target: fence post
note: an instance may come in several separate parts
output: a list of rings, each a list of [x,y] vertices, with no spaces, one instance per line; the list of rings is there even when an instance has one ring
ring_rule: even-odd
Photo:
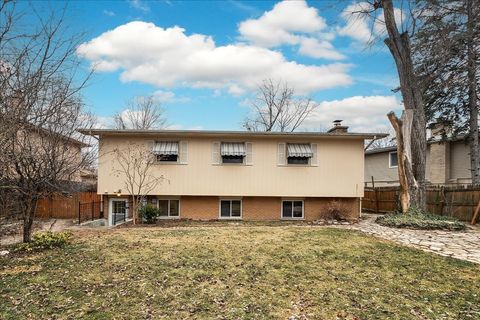
[[[78,203],[78,223],[80,226],[81,222],[81,206],[79,201]]]
[[[94,219],[94,203],[92,200],[91,205],[91,210],[92,222]]]
[[[374,177],[372,176],[371,175],[372,187],[374,191],[375,201],[375,213],[378,214],[379,210],[378,196],[377,192],[378,193],[377,189],[375,188]]]

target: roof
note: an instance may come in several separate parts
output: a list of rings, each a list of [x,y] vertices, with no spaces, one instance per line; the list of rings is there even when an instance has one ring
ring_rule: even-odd
[[[146,136],[150,135],[159,136],[170,136],[175,135],[193,137],[265,137],[276,138],[281,137],[318,138],[324,137],[327,138],[337,138],[378,139],[388,136],[384,133],[337,133],[315,132],[271,132],[249,131],[241,131],[187,130],[136,130],[128,129],[124,130],[114,129],[80,129],[79,132],[83,134],[103,136],[108,135],[139,135]]]
[[[365,154],[373,154],[386,152],[395,151],[397,150],[397,146],[389,146],[391,147],[386,147],[373,149],[365,151]]]
[[[38,133],[42,132],[48,135],[53,134],[59,137],[66,142],[75,145],[79,146],[80,148],[89,147],[91,146],[88,144],[71,137],[62,134],[46,128],[44,128],[40,126],[29,123],[27,123],[24,129],[28,130],[33,131],[33,132],[38,131]]]
[[[459,136],[449,137],[446,139],[441,139],[435,138],[433,137],[428,140],[427,139],[427,144],[439,143],[447,141],[453,141],[451,142],[457,141],[461,141],[466,139],[466,136],[462,135],[457,135]],[[374,154],[388,152],[395,151],[397,150],[397,146],[391,146],[387,147],[379,148],[367,150],[365,152],[366,155],[370,154]]]

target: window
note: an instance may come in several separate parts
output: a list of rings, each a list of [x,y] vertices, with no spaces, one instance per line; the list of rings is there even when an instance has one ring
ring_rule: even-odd
[[[243,163],[244,156],[239,156],[223,155],[222,158],[222,163]]]
[[[245,155],[246,156],[245,144],[242,142],[222,142],[220,147],[220,151],[222,159],[222,163],[230,163],[243,164],[244,160]]]
[[[310,159],[313,155],[312,149],[310,144],[288,143],[287,146],[287,164],[302,165],[308,165],[310,161]]]
[[[158,162],[177,162],[178,156],[176,155],[156,155],[157,158],[156,158]]]
[[[389,167],[392,168],[398,167],[398,155],[396,151],[394,151],[389,153]]]
[[[159,199],[158,201],[159,215],[160,218],[167,218],[171,217],[172,218],[179,217],[179,200],[170,200]]]
[[[221,200],[220,203],[220,218],[241,218],[241,213],[242,209],[241,206],[241,200]]]
[[[172,141],[159,141],[154,144],[152,152],[156,155],[156,160],[159,162],[178,162],[179,148],[179,146],[178,142]]]
[[[309,157],[288,157],[287,162],[289,164],[303,164],[308,165],[309,163]]]
[[[304,202],[301,200],[286,200],[282,201],[282,218],[285,219],[303,219],[304,217]]]

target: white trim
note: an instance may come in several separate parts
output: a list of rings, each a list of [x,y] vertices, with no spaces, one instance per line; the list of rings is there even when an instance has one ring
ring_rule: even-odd
[[[125,206],[126,206],[125,218],[129,217],[128,216],[129,211],[128,204],[128,198],[120,197],[110,197],[109,200],[108,222],[109,227],[110,226],[113,226],[113,219],[112,221],[113,215],[113,207],[112,202],[115,201],[124,201],[126,202]]]
[[[398,166],[398,152],[396,151],[390,151],[388,154],[389,168],[397,168]],[[395,153],[397,154],[397,164],[396,166],[392,166],[391,161],[391,154],[392,154]]]
[[[242,220],[243,218],[243,202],[241,198],[220,198],[219,201],[219,220]],[[221,202],[224,201],[230,201],[230,215],[229,217],[225,217],[221,216]],[[232,201],[240,201],[240,216],[236,217],[232,217]]]
[[[281,199],[281,220],[304,220],[305,218],[305,204],[304,200],[298,199],[290,199],[286,198],[288,199]],[[293,217],[293,202],[296,202],[295,201],[299,202],[298,201],[302,202],[302,217]],[[284,217],[283,214],[283,202],[292,202],[292,217]]]
[[[167,210],[167,216],[158,216],[157,219],[179,219],[181,215],[181,203],[180,198],[167,198],[159,197],[156,202],[157,206],[157,210],[159,207],[159,201],[168,201]],[[171,216],[170,213],[170,201],[178,201],[178,216]]]

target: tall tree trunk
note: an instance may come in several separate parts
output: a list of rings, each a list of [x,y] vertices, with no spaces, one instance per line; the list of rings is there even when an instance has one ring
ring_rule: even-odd
[[[468,43],[467,52],[468,95],[469,113],[469,143],[470,149],[471,171],[472,185],[480,185],[480,151],[478,117],[478,111],[476,85],[476,61],[474,45],[474,39],[475,37],[473,23],[474,25],[473,4],[473,0],[467,0],[467,39]]]
[[[37,204],[37,200],[33,198],[34,199],[30,198],[31,199],[25,199],[24,204],[27,204],[24,208],[23,219],[23,242],[26,243],[31,241],[32,235],[32,228]]]
[[[411,126],[413,114],[411,110],[408,110],[403,112],[401,119],[397,118],[394,112],[390,112],[387,116],[391,123],[396,133],[397,148],[398,170],[399,180],[401,188],[400,189],[400,200],[402,211],[402,213],[407,213],[412,201],[418,195],[418,184],[414,177],[413,173],[409,143],[411,139],[408,135],[411,131]]]
[[[410,201],[412,205],[422,209],[426,209],[425,186],[426,156],[426,121],[422,96],[419,82],[415,75],[412,61],[409,36],[407,32],[399,33],[395,19],[393,5],[391,0],[381,0],[380,4],[384,11],[384,17],[386,28],[388,33],[388,37],[385,41],[395,61],[399,77],[404,106],[407,113],[411,113],[412,118],[411,126],[408,126],[408,132],[404,132],[404,138],[405,150],[407,154],[411,154],[411,159],[413,179],[409,177],[409,184],[414,182],[418,185],[409,185],[408,189],[411,197]]]

